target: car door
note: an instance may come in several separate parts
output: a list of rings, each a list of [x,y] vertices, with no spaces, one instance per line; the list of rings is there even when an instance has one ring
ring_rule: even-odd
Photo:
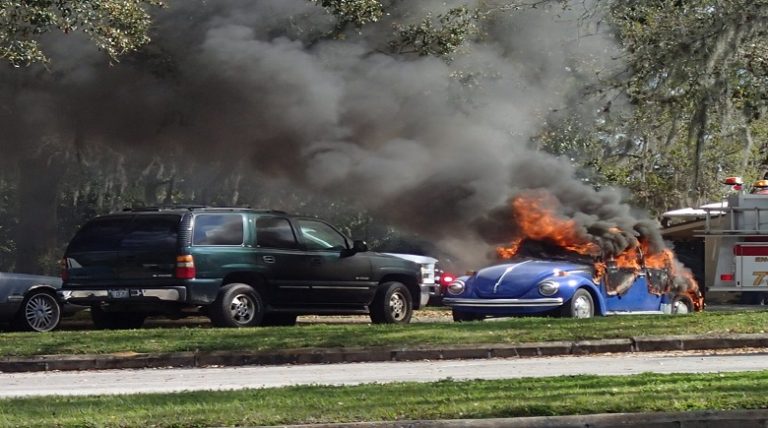
[[[308,278],[312,288],[312,294],[317,302],[349,304],[366,304],[371,301],[377,285],[372,279],[372,270],[370,260],[363,252],[355,254],[349,251],[349,242],[347,238],[327,223],[313,219],[298,218],[293,220],[297,227],[302,244],[306,252],[309,262]]]
[[[661,296],[654,294],[649,291],[649,286],[647,277],[644,268],[637,271],[633,269],[622,269],[613,267],[609,267],[604,275],[602,287],[606,303],[606,308],[609,313],[651,312],[660,311]]]
[[[254,258],[253,262],[261,266],[268,283],[270,291],[270,303],[281,306],[313,303],[309,278],[309,261],[305,252],[300,246],[295,232],[291,223],[287,217],[279,215],[259,215],[255,221],[255,247],[253,251]]]

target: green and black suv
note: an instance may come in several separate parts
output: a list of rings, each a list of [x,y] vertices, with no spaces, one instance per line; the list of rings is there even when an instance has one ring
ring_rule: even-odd
[[[141,326],[148,315],[162,315],[175,318],[198,313],[206,314],[215,326],[294,325],[299,314],[330,315],[369,314],[373,323],[408,323],[414,310],[426,306],[430,286],[422,283],[421,267],[411,261],[368,251],[364,242],[350,240],[328,223],[315,218],[295,216],[278,211],[205,207],[133,210],[101,216],[85,224],[70,242],[63,260],[61,297],[69,303],[89,306],[96,328],[135,328]]]

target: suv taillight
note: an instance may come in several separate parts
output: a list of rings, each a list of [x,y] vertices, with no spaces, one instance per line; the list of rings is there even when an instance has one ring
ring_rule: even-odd
[[[63,282],[68,280],[69,273],[68,270],[67,260],[66,258],[62,258],[59,262],[60,270],[60,276]]]
[[[193,279],[196,275],[196,271],[192,255],[181,255],[176,258],[175,278],[180,279]]]

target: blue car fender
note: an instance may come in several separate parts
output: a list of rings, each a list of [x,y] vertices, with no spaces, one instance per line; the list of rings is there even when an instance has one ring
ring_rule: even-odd
[[[560,281],[562,284],[558,295],[563,298],[564,304],[570,301],[576,291],[583,288],[589,291],[595,304],[595,310],[596,314],[605,315],[607,311],[606,303],[603,294],[600,290],[600,288],[591,281],[585,278],[579,278],[575,279],[571,278],[565,281]]]

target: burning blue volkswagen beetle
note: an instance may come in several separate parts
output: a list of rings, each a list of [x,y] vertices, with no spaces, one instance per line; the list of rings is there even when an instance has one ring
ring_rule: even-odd
[[[608,265],[605,273],[595,280],[595,267],[589,263],[531,258],[522,258],[510,262],[484,268],[470,275],[460,277],[448,286],[443,301],[445,305],[451,307],[454,321],[470,321],[493,317],[533,315],[552,315],[579,318],[589,318],[596,315],[633,314],[685,314],[701,308],[701,302],[695,293],[670,291],[670,274],[662,269],[648,269],[644,267],[638,271],[629,271]]]

